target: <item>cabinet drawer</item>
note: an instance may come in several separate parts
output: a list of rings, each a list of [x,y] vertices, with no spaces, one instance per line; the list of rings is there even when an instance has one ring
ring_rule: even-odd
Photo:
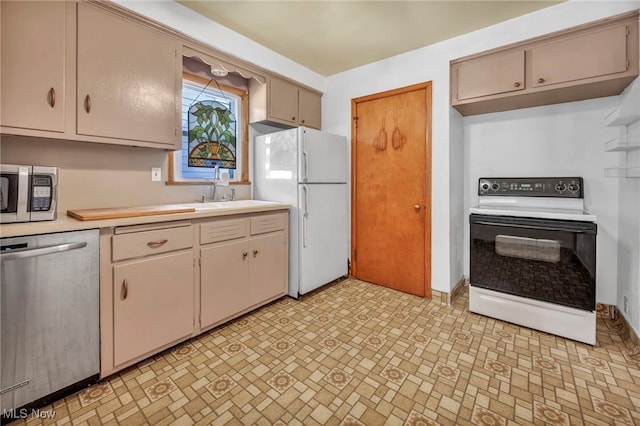
[[[114,235],[112,241],[112,259],[115,261],[163,253],[193,247],[193,235],[191,226],[182,227],[149,231],[118,235]]]
[[[200,244],[205,244],[243,238],[247,235],[247,219],[229,219],[227,220],[218,220],[207,223],[200,224]]]
[[[273,214],[258,215],[250,218],[250,234],[254,235],[266,233],[284,229],[286,223],[287,217],[287,213],[277,213]]]

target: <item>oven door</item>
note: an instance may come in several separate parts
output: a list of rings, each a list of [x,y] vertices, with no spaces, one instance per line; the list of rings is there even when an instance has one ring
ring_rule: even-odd
[[[597,224],[588,222],[470,214],[470,285],[480,288],[588,311],[595,311],[596,243]]]

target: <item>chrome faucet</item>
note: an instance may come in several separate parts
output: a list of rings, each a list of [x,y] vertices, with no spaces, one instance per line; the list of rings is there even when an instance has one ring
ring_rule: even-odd
[[[215,201],[216,199],[217,185],[218,180],[219,182],[220,176],[219,166],[220,165],[216,164],[214,170],[214,178],[213,176],[212,186],[211,201]]]

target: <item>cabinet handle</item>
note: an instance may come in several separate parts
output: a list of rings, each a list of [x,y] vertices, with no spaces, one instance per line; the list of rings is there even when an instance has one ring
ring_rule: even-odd
[[[55,106],[56,100],[56,93],[54,88],[52,86],[49,92],[49,103],[52,108],[56,107]]]
[[[293,116],[291,120],[293,121],[297,120],[296,119],[295,115],[294,118]]]
[[[544,83],[545,81],[545,79],[544,78],[540,78],[536,81],[539,83]]]
[[[521,86],[521,83],[519,82],[515,82],[514,84],[514,88],[515,86],[516,88]]]
[[[253,250],[253,255],[255,258],[258,253],[258,250]]]
[[[122,300],[126,300],[126,299],[128,295],[128,283],[126,279],[124,279],[122,284],[121,293]]]
[[[243,260],[248,256],[248,253],[247,252],[243,252],[242,254]]]
[[[89,94],[87,94],[85,98],[85,109],[87,113],[90,113],[91,109],[91,99]]]
[[[151,248],[156,248],[160,247],[168,242],[167,238],[162,240],[160,240],[152,241],[147,243],[147,246]]]
[[[302,121],[301,119],[301,123],[304,124],[305,122],[304,118]]]

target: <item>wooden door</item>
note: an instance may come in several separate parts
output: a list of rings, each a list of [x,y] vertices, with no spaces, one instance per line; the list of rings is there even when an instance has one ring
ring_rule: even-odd
[[[64,132],[64,99],[66,16],[65,2],[30,2],[4,1],[0,3],[1,15],[1,86],[2,90],[1,103],[1,125],[11,127],[59,132]]]
[[[360,279],[417,295],[431,297],[430,275],[431,159],[431,83],[429,82],[352,100],[352,275]]]

